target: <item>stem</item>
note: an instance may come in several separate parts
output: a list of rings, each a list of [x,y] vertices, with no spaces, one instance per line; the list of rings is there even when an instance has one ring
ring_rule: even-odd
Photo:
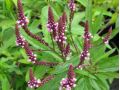
[[[54,49],[49,46],[48,46],[50,49],[52,51],[56,54],[63,59],[64,63],[65,61],[65,60],[63,56],[59,55],[59,53],[54,50]]]
[[[35,39],[41,43],[46,46],[52,51],[57,54],[57,55],[63,59],[63,61],[66,61],[64,59],[65,58],[60,55],[58,54],[60,53],[58,53],[54,50],[55,49],[51,47],[48,45],[49,44],[44,41],[44,43],[40,42],[44,40],[40,39],[42,38],[34,34],[29,31],[27,26],[26,26],[23,28],[26,33],[31,37]]]
[[[50,51],[52,50],[43,50],[39,49],[37,50],[33,50],[31,51],[40,52]]]
[[[100,34],[105,28],[109,26],[109,22],[104,26],[102,28],[98,33],[99,36]]]

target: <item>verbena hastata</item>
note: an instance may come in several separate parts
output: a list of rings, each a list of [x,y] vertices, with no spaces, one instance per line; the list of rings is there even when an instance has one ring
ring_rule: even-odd
[[[38,41],[42,44],[49,48],[49,49],[60,57],[63,61],[63,62],[67,62],[66,61],[70,54],[72,50],[70,49],[71,43],[70,43],[71,41],[75,48],[77,53],[79,54],[77,51],[77,49],[72,36],[71,29],[71,25],[76,7],[75,6],[74,0],[70,0],[68,4],[69,10],[70,10],[69,23],[69,28],[70,38],[70,42],[68,42],[69,40],[67,40],[67,36],[66,32],[65,32],[67,28],[66,29],[67,23],[67,16],[65,12],[63,12],[63,13],[58,20],[59,21],[55,21],[52,9],[49,5],[48,12],[48,18],[47,27],[48,31],[50,34],[53,40],[53,46],[54,46],[55,43],[55,47],[52,47],[44,40],[38,35],[32,33],[28,28],[29,21],[25,15],[24,14],[22,6],[21,0],[17,0],[18,12],[18,19],[15,26],[16,40],[16,45],[21,47],[25,50],[26,54],[28,57],[28,61],[35,65],[37,65],[42,66],[40,65],[52,67],[57,65],[61,65],[61,63],[55,62],[48,62],[44,60],[45,61],[39,61],[37,56],[38,55],[34,54],[34,50],[32,50],[29,46],[29,42],[27,42],[20,32],[20,29],[25,31],[30,37]],[[74,65],[70,64],[68,70],[67,77],[62,79],[60,83],[60,87],[59,90],[64,90],[64,89],[68,90],[72,90],[76,85],[76,78],[74,70],[77,69],[83,69],[81,68],[88,66],[84,64],[84,61],[90,59],[90,54],[89,49],[92,48],[91,41],[92,37],[93,37],[90,32],[89,27],[88,21],[86,19],[84,32],[83,39],[84,41],[83,50],[80,54],[80,58],[79,62],[77,66],[72,66]],[[30,80],[28,82],[28,87],[33,88],[37,88],[42,86],[49,81],[53,79],[57,75],[50,75],[50,74],[46,77],[42,78],[41,80],[36,78],[33,74],[32,68],[31,70],[30,68],[29,76]],[[111,27],[107,35],[104,37],[103,42],[103,43],[108,44],[109,39],[112,32],[112,28]],[[59,51],[58,51],[55,49],[56,47],[59,48]]]

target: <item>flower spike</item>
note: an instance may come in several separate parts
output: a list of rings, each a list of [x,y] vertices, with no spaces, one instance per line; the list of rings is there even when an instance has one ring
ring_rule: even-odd
[[[41,43],[47,46],[48,46],[48,43],[44,41],[41,37],[30,32],[30,30],[28,28],[27,23],[28,25],[28,21],[27,17],[25,17],[23,10],[22,4],[21,0],[17,0],[18,12],[18,21],[17,19],[18,28],[21,28],[22,27],[29,36],[35,39]]]
[[[70,53],[70,46],[71,45],[67,44],[65,49],[64,52],[64,56],[67,57]]]
[[[76,9],[75,5],[74,0],[70,0],[68,5],[71,11],[75,11],[75,7]]]
[[[50,6],[49,5],[48,12],[48,18],[47,27],[49,32],[52,32],[53,39],[55,40],[55,39],[57,35],[57,31],[58,23],[55,22],[52,10]]]
[[[16,39],[16,44],[17,46],[21,46],[23,48],[25,44],[25,40],[21,34],[20,36],[20,33],[19,28],[17,23],[15,26]]]
[[[85,24],[84,37],[83,35],[84,41],[84,45],[83,50],[80,55],[80,64],[79,62],[78,66],[76,66],[77,69],[81,68],[82,63],[83,65],[84,60],[89,60],[90,58],[89,48],[91,48],[90,38],[91,39],[93,37],[89,31],[89,27],[88,22],[87,20]]]
[[[29,74],[30,81],[29,79],[28,83],[28,87],[33,88],[37,88],[42,86],[46,83],[54,78],[55,77],[51,75],[44,78],[40,80],[41,79],[36,79],[36,77],[34,77],[32,69],[30,69]]]
[[[72,63],[69,67],[68,74],[67,73],[67,78],[63,78],[61,82],[60,83],[61,85],[59,90],[63,90],[61,89],[64,88],[67,90],[70,90],[77,85],[75,84],[76,80],[74,70]]]
[[[106,36],[104,37],[103,42],[106,44],[110,43],[109,42],[110,35],[112,34],[112,28],[111,26]]]
[[[28,82],[28,87],[32,88],[36,88],[40,86],[38,85],[41,84],[41,80],[40,79],[36,79],[36,77],[34,77],[32,69],[30,69],[29,74],[30,80]]]
[[[18,19],[17,24],[18,22],[19,27],[25,27],[29,22],[28,18],[26,17],[25,16],[23,10],[22,4],[21,0],[19,0],[17,1],[18,11]]]

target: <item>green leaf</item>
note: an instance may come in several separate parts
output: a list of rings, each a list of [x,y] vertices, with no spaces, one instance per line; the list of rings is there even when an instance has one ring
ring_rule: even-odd
[[[65,77],[66,73],[62,73],[58,75],[57,75],[51,80],[41,87],[36,90],[50,90],[48,89],[53,90],[59,90],[60,85],[60,81],[63,80],[61,79]]]
[[[6,76],[7,75],[0,75],[0,79],[2,86],[2,90],[10,90],[10,84]]]
[[[83,77],[85,78],[81,78],[78,82],[75,88],[75,90],[93,90],[92,86],[90,84],[89,78],[87,77]]]
[[[119,60],[118,55],[115,56],[107,58],[104,59],[99,62],[98,65],[99,68],[98,69],[99,72],[113,72],[118,70],[119,68],[119,62],[118,64]]]
[[[76,0],[85,7],[87,6],[87,0]]]
[[[7,20],[2,20],[0,23],[0,28],[1,26],[3,30],[7,29],[13,26],[15,23],[14,21],[10,19],[5,19]]]
[[[83,35],[84,32],[84,28],[83,27],[79,25],[79,23],[85,16],[85,12],[80,12],[82,13],[75,13],[74,16],[72,23],[71,30],[72,34],[75,35]]]
[[[100,86],[99,85],[96,81],[96,80],[89,78],[90,83],[91,85],[94,89],[95,90],[101,90]]]
[[[93,34],[96,34],[102,25],[103,21],[102,23],[103,19],[103,15],[101,14],[97,16],[97,18],[96,16],[94,21],[93,24],[93,32],[92,30]]]
[[[84,70],[76,70],[74,71],[80,75],[83,75],[90,78],[95,79],[97,78],[89,72]]]
[[[92,61],[95,61],[105,54],[105,45],[102,44],[102,45],[95,46],[92,48],[90,50],[91,57]]]
[[[114,49],[112,49],[110,50],[104,54],[97,58],[96,59],[94,63],[95,64],[104,58],[106,58],[110,55],[116,50]]]

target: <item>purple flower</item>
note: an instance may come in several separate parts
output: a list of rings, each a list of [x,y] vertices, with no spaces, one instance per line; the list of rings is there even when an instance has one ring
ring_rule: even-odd
[[[16,39],[16,44],[17,46],[21,46],[23,48],[25,44],[25,40],[21,34],[20,36],[19,27],[18,29],[18,25],[17,23],[15,27]]]
[[[67,44],[65,49],[64,52],[64,56],[67,57],[70,53],[70,46],[71,45]]]
[[[17,23],[15,28],[16,36],[16,43],[18,47],[18,45],[25,49],[25,51],[29,59],[28,60],[28,61],[34,63],[32,64],[39,65],[50,66],[54,66],[58,64],[59,63],[57,63],[53,62],[55,63],[51,62],[39,61],[35,60],[37,59],[37,55],[32,52],[34,51],[30,49],[29,46],[28,42],[24,39],[22,35],[20,35],[20,31],[19,30],[18,25]]]
[[[66,42],[66,38],[67,39],[65,35],[65,29],[66,21],[65,17],[66,19],[66,14],[64,13],[60,18],[58,22],[58,29],[57,33],[58,33],[56,37],[56,41],[59,47],[59,48],[63,55],[65,46]]]
[[[17,24],[19,25],[19,29],[21,27],[25,27],[29,22],[28,18],[26,17],[25,17],[22,6],[21,0],[19,0],[17,1],[18,9],[18,19]]]
[[[109,43],[109,39],[112,32],[112,28],[111,26],[106,36],[104,37],[103,41],[106,45],[107,44]]]
[[[36,59],[36,53],[35,55],[31,49],[30,49],[28,44],[27,41],[26,42],[22,35],[20,35],[19,28],[18,29],[18,24],[16,24],[16,30],[15,28],[16,34],[16,39],[17,37],[16,44],[24,48],[26,53],[27,53],[28,57],[29,57],[29,61],[33,63],[35,63]]]
[[[74,70],[73,65],[70,65],[69,68],[67,76],[67,78],[63,78],[61,82],[60,81],[61,86],[60,86],[59,90],[62,90],[64,87],[66,90],[70,90],[77,85],[75,84],[76,80]]]
[[[82,63],[83,65],[84,60],[89,60],[90,58],[89,48],[91,47],[90,39],[93,37],[89,31],[89,27],[88,22],[87,20],[85,24],[84,37],[83,35],[84,41],[84,45],[83,50],[80,55],[80,63],[79,63],[77,67],[76,65],[77,70],[79,68],[81,68]]]
[[[54,18],[53,13],[51,7],[49,7],[48,10],[48,20],[47,27],[49,32],[56,32],[57,28],[57,22],[56,24]]]
[[[84,34],[83,38],[89,41],[92,37],[93,39],[93,37],[89,31],[89,28],[88,21],[86,21],[85,26]]]
[[[32,69],[30,69],[29,74],[30,80],[28,82],[28,87],[32,88],[36,88],[40,86],[38,85],[41,84],[41,80],[40,79],[36,79],[36,77],[34,77]]]
[[[28,57],[29,57],[28,61],[34,63],[36,63],[37,57],[37,55],[33,53],[33,52],[29,47],[28,43],[26,42],[24,46],[25,51]]]
[[[74,0],[70,0],[68,5],[70,9],[72,12],[75,11],[75,7],[76,9],[75,5],[76,6],[74,2]]]
[[[32,69],[31,68],[29,74],[30,80],[28,82],[28,87],[33,88],[37,88],[42,86],[46,83],[54,78],[55,77],[51,75],[44,78],[40,80],[41,79],[36,79],[36,77],[34,77]]]

